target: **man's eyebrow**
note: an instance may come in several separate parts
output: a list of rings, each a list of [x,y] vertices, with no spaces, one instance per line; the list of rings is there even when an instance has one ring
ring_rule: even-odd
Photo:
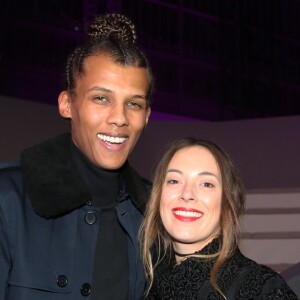
[[[132,98],[140,98],[146,100],[147,100],[147,99],[146,95],[133,95]]]
[[[102,87],[98,86],[94,86],[90,88],[86,91],[88,92],[93,91],[101,91],[105,92],[112,93],[112,90]]]
[[[109,89],[99,86],[94,86],[90,88],[86,91],[88,92],[95,91],[100,91],[109,93],[113,93],[113,91]],[[137,94],[130,96],[133,98],[139,98],[147,101],[147,96],[142,94],[142,95]]]

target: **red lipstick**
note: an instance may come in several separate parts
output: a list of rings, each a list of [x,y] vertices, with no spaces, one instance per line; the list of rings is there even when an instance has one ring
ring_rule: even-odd
[[[203,216],[203,212],[200,211],[192,208],[176,207],[172,209],[173,214],[175,218],[183,222],[191,222],[195,221],[199,219]]]

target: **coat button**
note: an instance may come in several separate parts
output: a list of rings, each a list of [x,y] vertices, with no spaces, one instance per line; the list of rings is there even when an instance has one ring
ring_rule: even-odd
[[[84,283],[83,285],[82,283],[81,290],[81,294],[84,296],[88,296],[91,292],[91,285],[88,283]]]
[[[90,225],[92,225],[96,222],[97,218],[95,213],[91,212],[89,212],[85,215],[85,219],[84,217],[86,223]]]
[[[57,285],[62,288],[67,286],[68,282],[68,278],[64,275],[59,275],[57,279]]]

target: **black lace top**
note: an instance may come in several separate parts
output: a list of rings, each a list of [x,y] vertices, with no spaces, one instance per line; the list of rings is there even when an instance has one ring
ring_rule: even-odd
[[[230,257],[220,269],[217,276],[217,284],[228,300],[250,299],[291,300],[298,299],[279,274],[266,266],[260,265],[246,257],[237,249],[232,257]],[[210,273],[215,259],[188,258],[177,266],[174,256],[170,258],[165,258],[155,270],[153,287],[149,295],[146,299],[190,300],[211,299],[224,299],[220,294],[213,289],[209,281]],[[219,248],[219,239],[215,240],[197,253],[208,254],[216,253]]]

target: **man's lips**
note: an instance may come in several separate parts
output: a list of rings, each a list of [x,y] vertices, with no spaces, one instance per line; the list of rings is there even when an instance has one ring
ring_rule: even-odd
[[[203,216],[203,212],[200,211],[195,209],[189,208],[179,207],[177,207],[172,209],[173,214],[175,217],[177,219],[184,222],[191,222],[195,221],[199,219]]]
[[[128,138],[129,137],[121,136],[114,136],[106,135],[98,133],[97,136],[100,139],[105,142],[108,142],[114,144],[123,144]]]

